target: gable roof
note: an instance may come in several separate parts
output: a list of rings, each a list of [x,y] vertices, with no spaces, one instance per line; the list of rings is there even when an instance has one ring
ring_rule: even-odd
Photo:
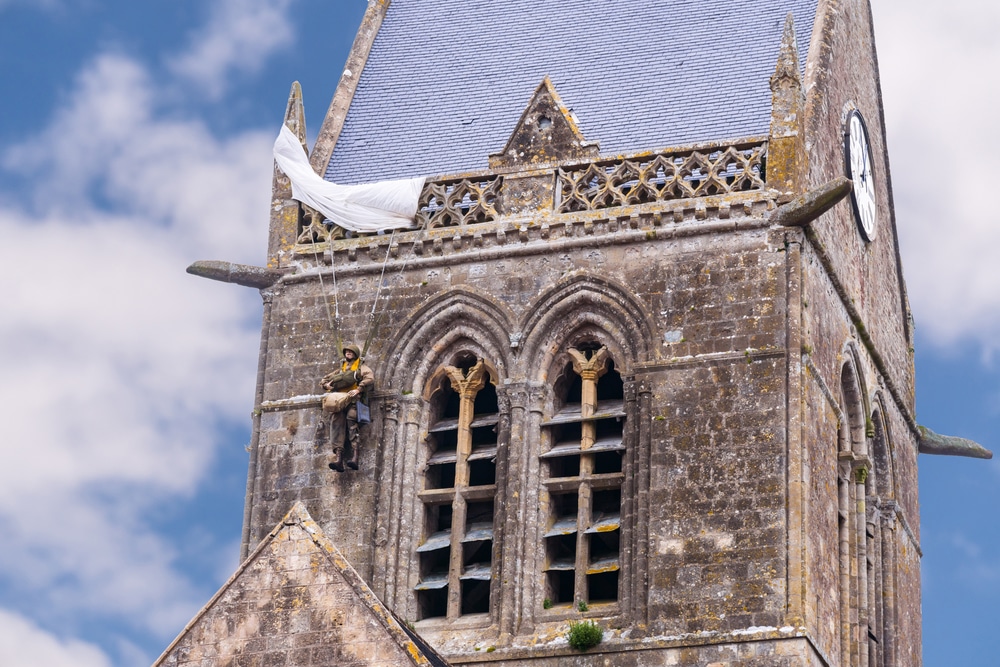
[[[613,155],[689,143],[767,134],[770,118],[769,79],[778,56],[785,16],[794,13],[801,60],[804,64],[816,10],[816,0],[564,0],[457,3],[443,0],[393,0],[376,37],[325,174],[328,181],[355,183],[422,175],[430,176],[486,169],[488,156],[502,149],[539,82],[548,75],[565,103],[574,113],[586,140],[599,142],[601,155]]]
[[[448,667],[448,663],[384,606],[313,520],[300,501],[279,523],[158,659],[153,667],[171,667],[215,665],[242,664],[279,664],[295,667],[299,665],[336,664],[357,667],[395,667],[402,665],[429,667]]]

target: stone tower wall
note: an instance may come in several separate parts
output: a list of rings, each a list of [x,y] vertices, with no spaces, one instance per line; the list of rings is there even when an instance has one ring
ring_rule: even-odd
[[[838,506],[829,484],[836,484],[838,421],[848,409],[841,391],[841,373],[846,363],[855,368],[862,388],[861,404],[866,421],[877,412],[884,417],[890,456],[887,467],[876,464],[873,474],[891,478],[891,498],[882,493],[875,523],[886,527],[895,567],[891,580],[882,582],[882,591],[893,590],[893,641],[897,664],[920,665],[919,515],[914,397],[913,331],[900,264],[872,19],[868,0],[824,1],[820,2],[805,77],[807,143],[809,147],[809,181],[814,187],[844,173],[844,126],[847,113],[856,108],[865,117],[874,163],[878,226],[874,241],[863,241],[849,202],[837,206],[806,229],[802,247],[802,345],[807,367],[803,372],[804,410],[803,441],[811,444],[803,459],[810,478],[805,523],[808,530],[806,588],[837,590],[838,565],[829,555],[836,545]],[[837,596],[806,598],[823,653],[848,665],[838,645]]]
[[[508,483],[499,493],[525,535],[499,563],[505,585],[512,590],[490,624],[464,632],[421,626],[421,631],[456,656],[472,637],[489,638],[503,626],[519,637],[554,636],[567,616],[542,609],[540,581],[542,518],[538,485],[519,487],[517,481],[538,473],[537,415],[546,410],[544,355],[551,339],[535,320],[552,307],[561,314],[549,326],[569,333],[605,306],[559,309],[594,284],[611,285],[628,312],[639,341],[616,341],[616,362],[636,397],[636,443],[630,470],[632,500],[623,517],[635,548],[622,575],[630,578],[617,610],[597,609],[590,615],[614,615],[625,628],[640,621],[660,645],[685,644],[683,637],[701,633],[721,639],[749,627],[778,629],[787,626],[786,475],[786,277],[789,265],[784,232],[766,229],[767,199],[719,215],[718,210],[679,212],[678,220],[638,216],[631,222],[597,217],[545,233],[539,223],[518,230],[489,225],[456,242],[455,230],[430,230],[419,254],[409,254],[409,236],[398,236],[400,252],[386,267],[385,318],[374,336],[369,360],[381,382],[369,441],[358,473],[335,474],[324,466],[328,453],[316,447],[313,435],[319,410],[314,395],[318,378],[335,362],[334,341],[317,277],[287,280],[274,296],[251,543],[295,500],[300,500],[379,595],[405,618],[417,617],[412,587],[419,578],[413,550],[421,538],[420,469],[423,418],[420,356],[433,357],[435,340],[449,337],[450,326],[416,331],[417,344],[399,334],[439,301],[444,305],[472,294],[499,313],[509,330],[492,332],[477,344],[493,353],[513,409],[523,408],[505,453]],[[363,332],[388,239],[345,241],[336,255],[339,308],[347,330]],[[516,398],[520,387],[534,391],[535,400]],[[511,334],[523,333],[518,348],[511,348]],[[323,289],[329,294],[333,277],[326,273]],[[465,315],[454,320],[455,326],[471,324]]]

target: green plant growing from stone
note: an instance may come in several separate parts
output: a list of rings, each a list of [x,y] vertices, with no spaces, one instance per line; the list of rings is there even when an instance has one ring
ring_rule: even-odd
[[[543,601],[543,609],[551,609],[553,605],[552,601],[550,598],[546,597]]]
[[[589,606],[588,605],[585,601],[581,600],[579,600],[577,606],[579,611],[581,612],[585,612],[589,610]]]
[[[603,628],[594,621],[581,621],[579,622],[570,622],[567,637],[569,645],[576,650],[581,651],[585,651],[600,643],[603,638]]]

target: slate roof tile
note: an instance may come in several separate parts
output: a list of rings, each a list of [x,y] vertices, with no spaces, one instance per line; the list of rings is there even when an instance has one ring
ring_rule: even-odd
[[[604,156],[694,142],[767,134],[770,117],[769,79],[777,58],[786,13],[794,13],[801,60],[804,64],[816,8],[816,0],[574,0],[463,2],[436,0],[393,0],[378,34],[325,175],[328,180],[347,184],[420,175],[432,176],[487,168],[488,155],[501,150],[542,77],[548,74],[565,104],[575,112],[585,138],[598,141]]]

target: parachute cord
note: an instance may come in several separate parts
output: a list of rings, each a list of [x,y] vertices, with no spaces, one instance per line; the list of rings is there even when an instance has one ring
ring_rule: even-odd
[[[371,324],[369,331],[361,357],[363,360],[369,347],[371,337],[381,321],[386,309],[384,308],[378,311],[378,315]],[[397,274],[397,277],[403,274],[410,260],[415,254],[416,243],[423,240],[422,238],[416,238],[411,245],[410,249],[403,261]],[[429,220],[429,215],[417,231],[419,236],[422,237],[426,231]],[[385,263],[383,265],[383,274],[384,276]],[[392,245],[390,240],[389,248],[391,249]],[[388,258],[388,252],[387,250],[386,263]],[[374,303],[373,305],[373,313],[375,312]]]
[[[369,327],[361,354],[361,359],[364,359],[368,350],[376,321],[375,315],[377,306],[384,283],[384,279],[385,271],[390,254],[396,231],[394,228],[389,240],[385,257],[382,266],[378,287],[369,316]]]
[[[328,237],[328,245],[330,253],[331,270],[333,277],[333,288],[336,314],[336,318],[331,314],[329,300],[326,293],[322,273],[322,263],[316,248],[317,243],[313,242],[313,250],[314,260],[317,265],[317,269],[320,285],[320,289],[324,304],[330,328],[334,331],[337,353],[339,356],[341,349],[339,303],[337,294],[336,275],[332,239]]]

